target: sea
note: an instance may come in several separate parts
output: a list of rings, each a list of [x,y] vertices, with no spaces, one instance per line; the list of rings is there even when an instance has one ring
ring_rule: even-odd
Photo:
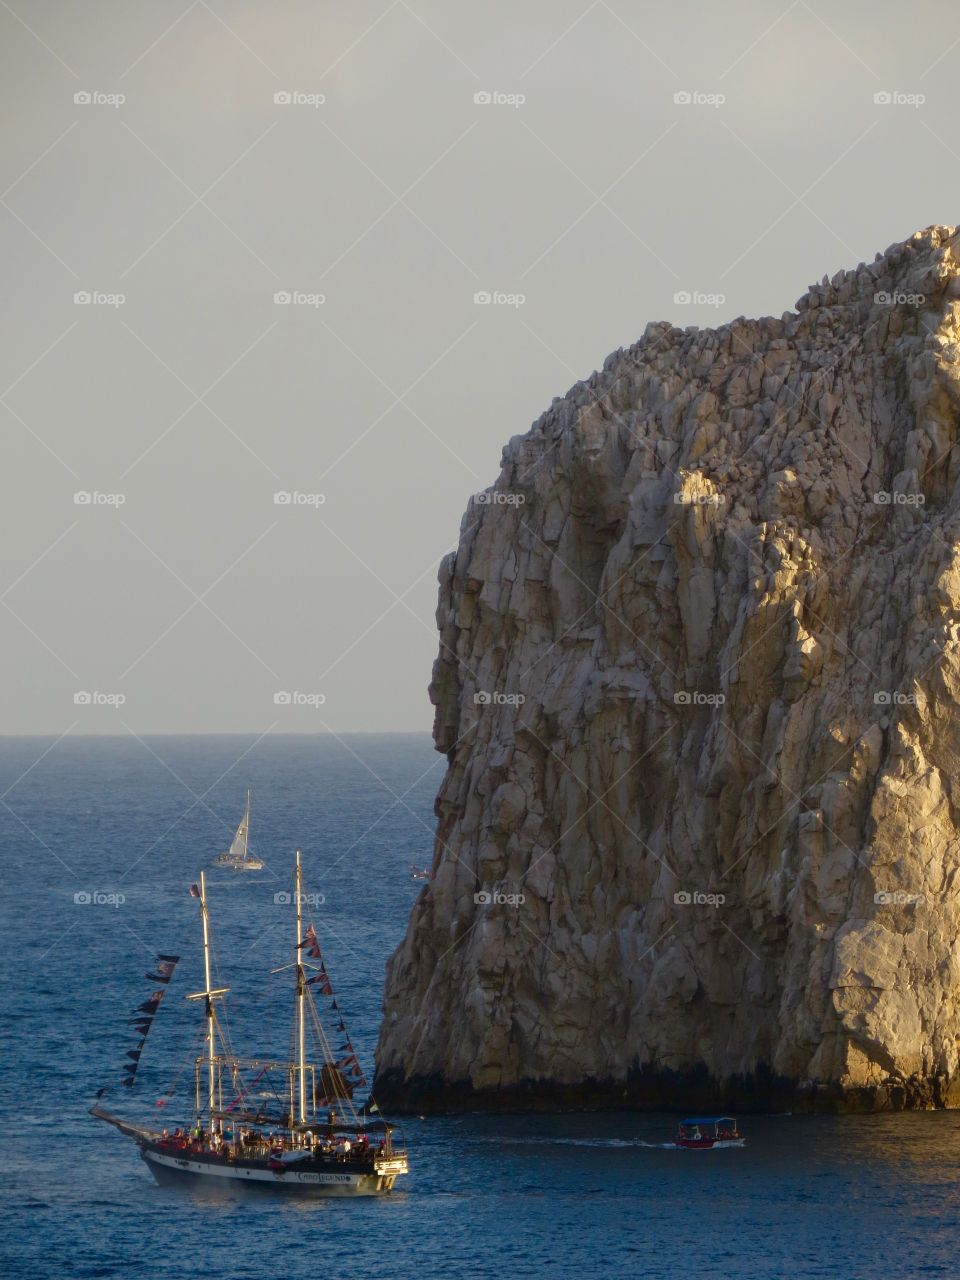
[[[173,1126],[191,1113],[199,1008],[182,997],[204,987],[198,908],[188,889],[206,866],[217,984],[228,986],[228,1027],[237,1052],[287,1054],[292,1014],[290,971],[296,940],[289,897],[295,848],[301,849],[311,910],[336,995],[367,1076],[371,1076],[386,960],[402,939],[420,884],[411,879],[410,865],[430,865],[434,801],[444,764],[427,735],[0,738],[3,981],[0,1268],[9,1277],[283,1280],[511,1277],[736,1277],[955,1277],[960,1275],[960,1115],[951,1113],[829,1117],[744,1116],[745,1148],[701,1153],[668,1149],[678,1117],[654,1114],[463,1115],[402,1118],[411,1171],[391,1196],[377,1199],[294,1201],[275,1194],[158,1187],[130,1141],[87,1113],[97,1096],[132,1119]],[[131,1013],[155,985],[146,979],[157,953],[181,956],[147,1040],[133,1089],[117,1085],[134,1038]],[[251,791],[251,846],[267,866],[256,874],[210,869],[210,860],[228,846]]]

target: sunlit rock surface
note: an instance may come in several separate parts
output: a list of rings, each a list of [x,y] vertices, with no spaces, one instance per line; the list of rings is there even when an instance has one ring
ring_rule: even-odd
[[[960,1042],[960,494],[960,240],[954,228],[932,227],[867,264],[816,285],[783,317],[736,321],[712,331],[652,323],[636,346],[616,353],[505,448],[500,479],[466,511],[458,550],[442,564],[438,620],[441,642],[432,688],[436,744],[450,762],[437,802],[438,829],[432,873],[388,968],[377,1094],[397,1107],[605,1105],[894,1107],[955,1104]]]

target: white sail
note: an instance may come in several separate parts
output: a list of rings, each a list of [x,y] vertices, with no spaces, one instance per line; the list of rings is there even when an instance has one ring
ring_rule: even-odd
[[[246,860],[247,854],[249,823],[249,796],[247,806],[230,847],[229,853],[230,859]]]

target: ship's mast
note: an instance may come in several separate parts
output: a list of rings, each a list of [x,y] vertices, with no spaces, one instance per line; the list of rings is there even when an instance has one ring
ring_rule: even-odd
[[[297,937],[296,941],[297,971],[296,994],[297,1008],[298,1068],[298,1117],[301,1124],[307,1121],[306,1091],[305,1023],[305,975],[302,960],[303,927],[302,916],[302,901],[303,903],[301,857],[299,848],[296,852],[296,923]]]
[[[201,871],[198,885],[191,886],[191,896],[199,896],[203,934],[205,990],[189,994],[185,998],[191,1001],[204,1000],[207,1031],[208,1102],[211,1134],[218,1129],[219,1123],[215,1116],[217,1101],[217,1068],[215,1000],[226,995],[230,988],[224,987],[215,989],[211,988],[211,955],[208,912],[205,888],[205,875]],[[202,1058],[197,1057],[197,1110],[200,1110],[200,1085]]]
[[[244,824],[243,859],[245,863],[248,859],[249,834],[250,816],[250,798],[251,794],[249,789],[246,794],[246,804]]]
[[[212,1134],[215,1128],[214,1113],[216,1102],[216,1065],[215,1018],[211,979],[211,964],[208,915],[205,891],[205,875],[201,870],[200,877],[200,899],[203,934],[206,1001],[208,1064],[208,1106],[210,1121],[210,1130]]]

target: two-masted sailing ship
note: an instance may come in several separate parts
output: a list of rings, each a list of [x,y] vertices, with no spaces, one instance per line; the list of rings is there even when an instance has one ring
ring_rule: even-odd
[[[293,979],[293,1055],[290,1061],[238,1057],[230,1053],[224,1010],[228,987],[213,986],[209,912],[205,874],[190,891],[199,901],[203,937],[204,989],[185,996],[204,1010],[204,1050],[194,1061],[194,1106],[191,1120],[173,1130],[142,1127],[111,1113],[99,1101],[90,1112],[132,1139],[158,1182],[270,1188],[305,1196],[376,1195],[391,1192],[398,1177],[409,1172],[406,1150],[394,1142],[394,1128],[380,1114],[372,1096],[358,1108],[353,1095],[368,1086],[352,1044],[326,968],[314,925],[304,925],[303,877],[299,850],[295,862],[295,946],[292,960],[273,973],[289,972]],[[134,1022],[140,1041],[127,1055],[123,1085],[133,1087],[146,1037],[180,957],[161,954],[147,978],[160,984],[137,1010]]]

